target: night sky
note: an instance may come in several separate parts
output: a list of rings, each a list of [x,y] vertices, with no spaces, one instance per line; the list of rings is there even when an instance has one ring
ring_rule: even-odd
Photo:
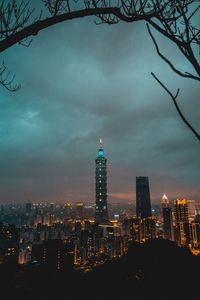
[[[178,197],[185,197],[189,199],[200,199],[200,144],[180,119],[168,95],[149,74],[152,70],[174,93],[179,86],[181,90],[178,100],[183,111],[194,126],[200,131],[199,83],[189,79],[180,78],[158,57],[143,22],[128,24],[122,23],[111,26],[94,24],[94,17],[62,23],[42,31],[33,41],[29,48],[17,45],[3,53],[3,60],[10,71],[16,74],[16,79],[22,86],[18,92],[12,93],[0,87],[0,203],[13,201],[18,202],[36,201],[55,202],[69,202],[82,201],[86,203],[95,203],[95,166],[94,161],[97,155],[99,138],[103,139],[105,154],[108,160],[108,185],[109,201],[135,201],[135,176],[149,176],[152,203],[160,200],[164,192],[171,200]],[[156,34],[161,49],[181,70],[189,72],[193,70],[170,42]]]

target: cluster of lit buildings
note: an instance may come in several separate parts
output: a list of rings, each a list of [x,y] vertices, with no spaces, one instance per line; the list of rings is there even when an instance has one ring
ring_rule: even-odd
[[[161,200],[162,212],[160,216],[152,214],[149,184],[148,177],[136,177],[136,215],[129,216],[121,218],[119,214],[114,218],[109,217],[109,213],[107,197],[107,161],[105,157],[101,139],[97,157],[95,161],[96,195],[95,208],[90,206],[86,207],[80,201],[74,205],[67,203],[61,206],[52,204],[46,205],[33,205],[30,203],[25,204],[25,214],[19,226],[0,223],[0,263],[7,261],[16,261],[20,264],[25,264],[44,263],[54,270],[64,270],[68,268],[82,269],[87,272],[99,264],[101,264],[110,259],[114,259],[123,255],[127,252],[129,243],[133,241],[142,243],[149,239],[160,238],[168,239],[176,242],[180,246],[184,246],[189,247],[194,254],[200,254],[200,211],[197,206],[191,214],[191,205],[195,206],[194,201],[183,199],[177,199],[171,204],[165,194]]]

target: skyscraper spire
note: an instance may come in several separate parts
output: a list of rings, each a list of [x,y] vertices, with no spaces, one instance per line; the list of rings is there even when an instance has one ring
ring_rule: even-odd
[[[100,147],[98,148],[103,149],[103,142],[101,138],[100,139]]]
[[[165,193],[162,197],[162,205],[168,206],[169,205],[169,201],[167,196],[166,195]]]
[[[98,157],[104,157],[103,143],[102,139],[100,137],[99,148],[98,153]]]

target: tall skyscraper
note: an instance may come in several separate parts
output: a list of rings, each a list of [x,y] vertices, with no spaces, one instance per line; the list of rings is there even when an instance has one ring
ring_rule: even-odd
[[[164,238],[171,240],[173,240],[174,239],[173,234],[173,225],[172,208],[170,206],[169,201],[166,195],[164,194],[162,198],[162,204],[163,222],[163,228]]]
[[[183,246],[184,245],[188,245],[190,241],[189,224],[188,207],[187,200],[185,199],[176,199],[178,200],[174,200],[174,212],[175,220],[176,238],[178,241],[179,245]]]
[[[139,176],[141,177],[136,177],[136,211],[137,217],[139,217],[142,219],[146,218],[151,217],[151,204],[150,199],[149,182],[148,177],[143,177]]]
[[[101,224],[107,223],[109,220],[108,214],[107,197],[107,160],[104,156],[104,152],[101,138],[100,140],[100,144],[98,152],[98,156],[95,161],[96,169],[96,197],[95,218],[95,222]]]
[[[177,225],[180,222],[189,223],[188,207],[187,200],[185,199],[176,199],[178,200],[174,200],[174,209],[175,221]]]

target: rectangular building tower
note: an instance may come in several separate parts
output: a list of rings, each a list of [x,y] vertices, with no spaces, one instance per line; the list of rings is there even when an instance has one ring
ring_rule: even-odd
[[[187,201],[186,199],[178,199],[174,200],[174,208],[175,226],[176,240],[177,240],[179,245],[182,246],[189,245],[190,241],[189,222],[188,206]]]
[[[136,177],[136,211],[137,217],[139,217],[142,219],[146,218],[151,217],[151,207],[150,196],[149,185],[149,181],[148,177],[143,177],[139,176],[141,177]]]
[[[98,156],[95,161],[96,169],[96,197],[95,218],[95,222],[99,224],[103,224],[108,223],[109,219],[108,217],[107,196],[107,170],[106,166],[107,164],[107,160],[104,156],[104,152],[102,144],[102,140],[100,138],[100,146],[98,152]]]
[[[165,239],[174,240],[173,228],[173,224],[172,209],[170,206],[169,201],[166,195],[164,194],[162,198],[162,204],[163,222],[163,231],[164,237]]]

